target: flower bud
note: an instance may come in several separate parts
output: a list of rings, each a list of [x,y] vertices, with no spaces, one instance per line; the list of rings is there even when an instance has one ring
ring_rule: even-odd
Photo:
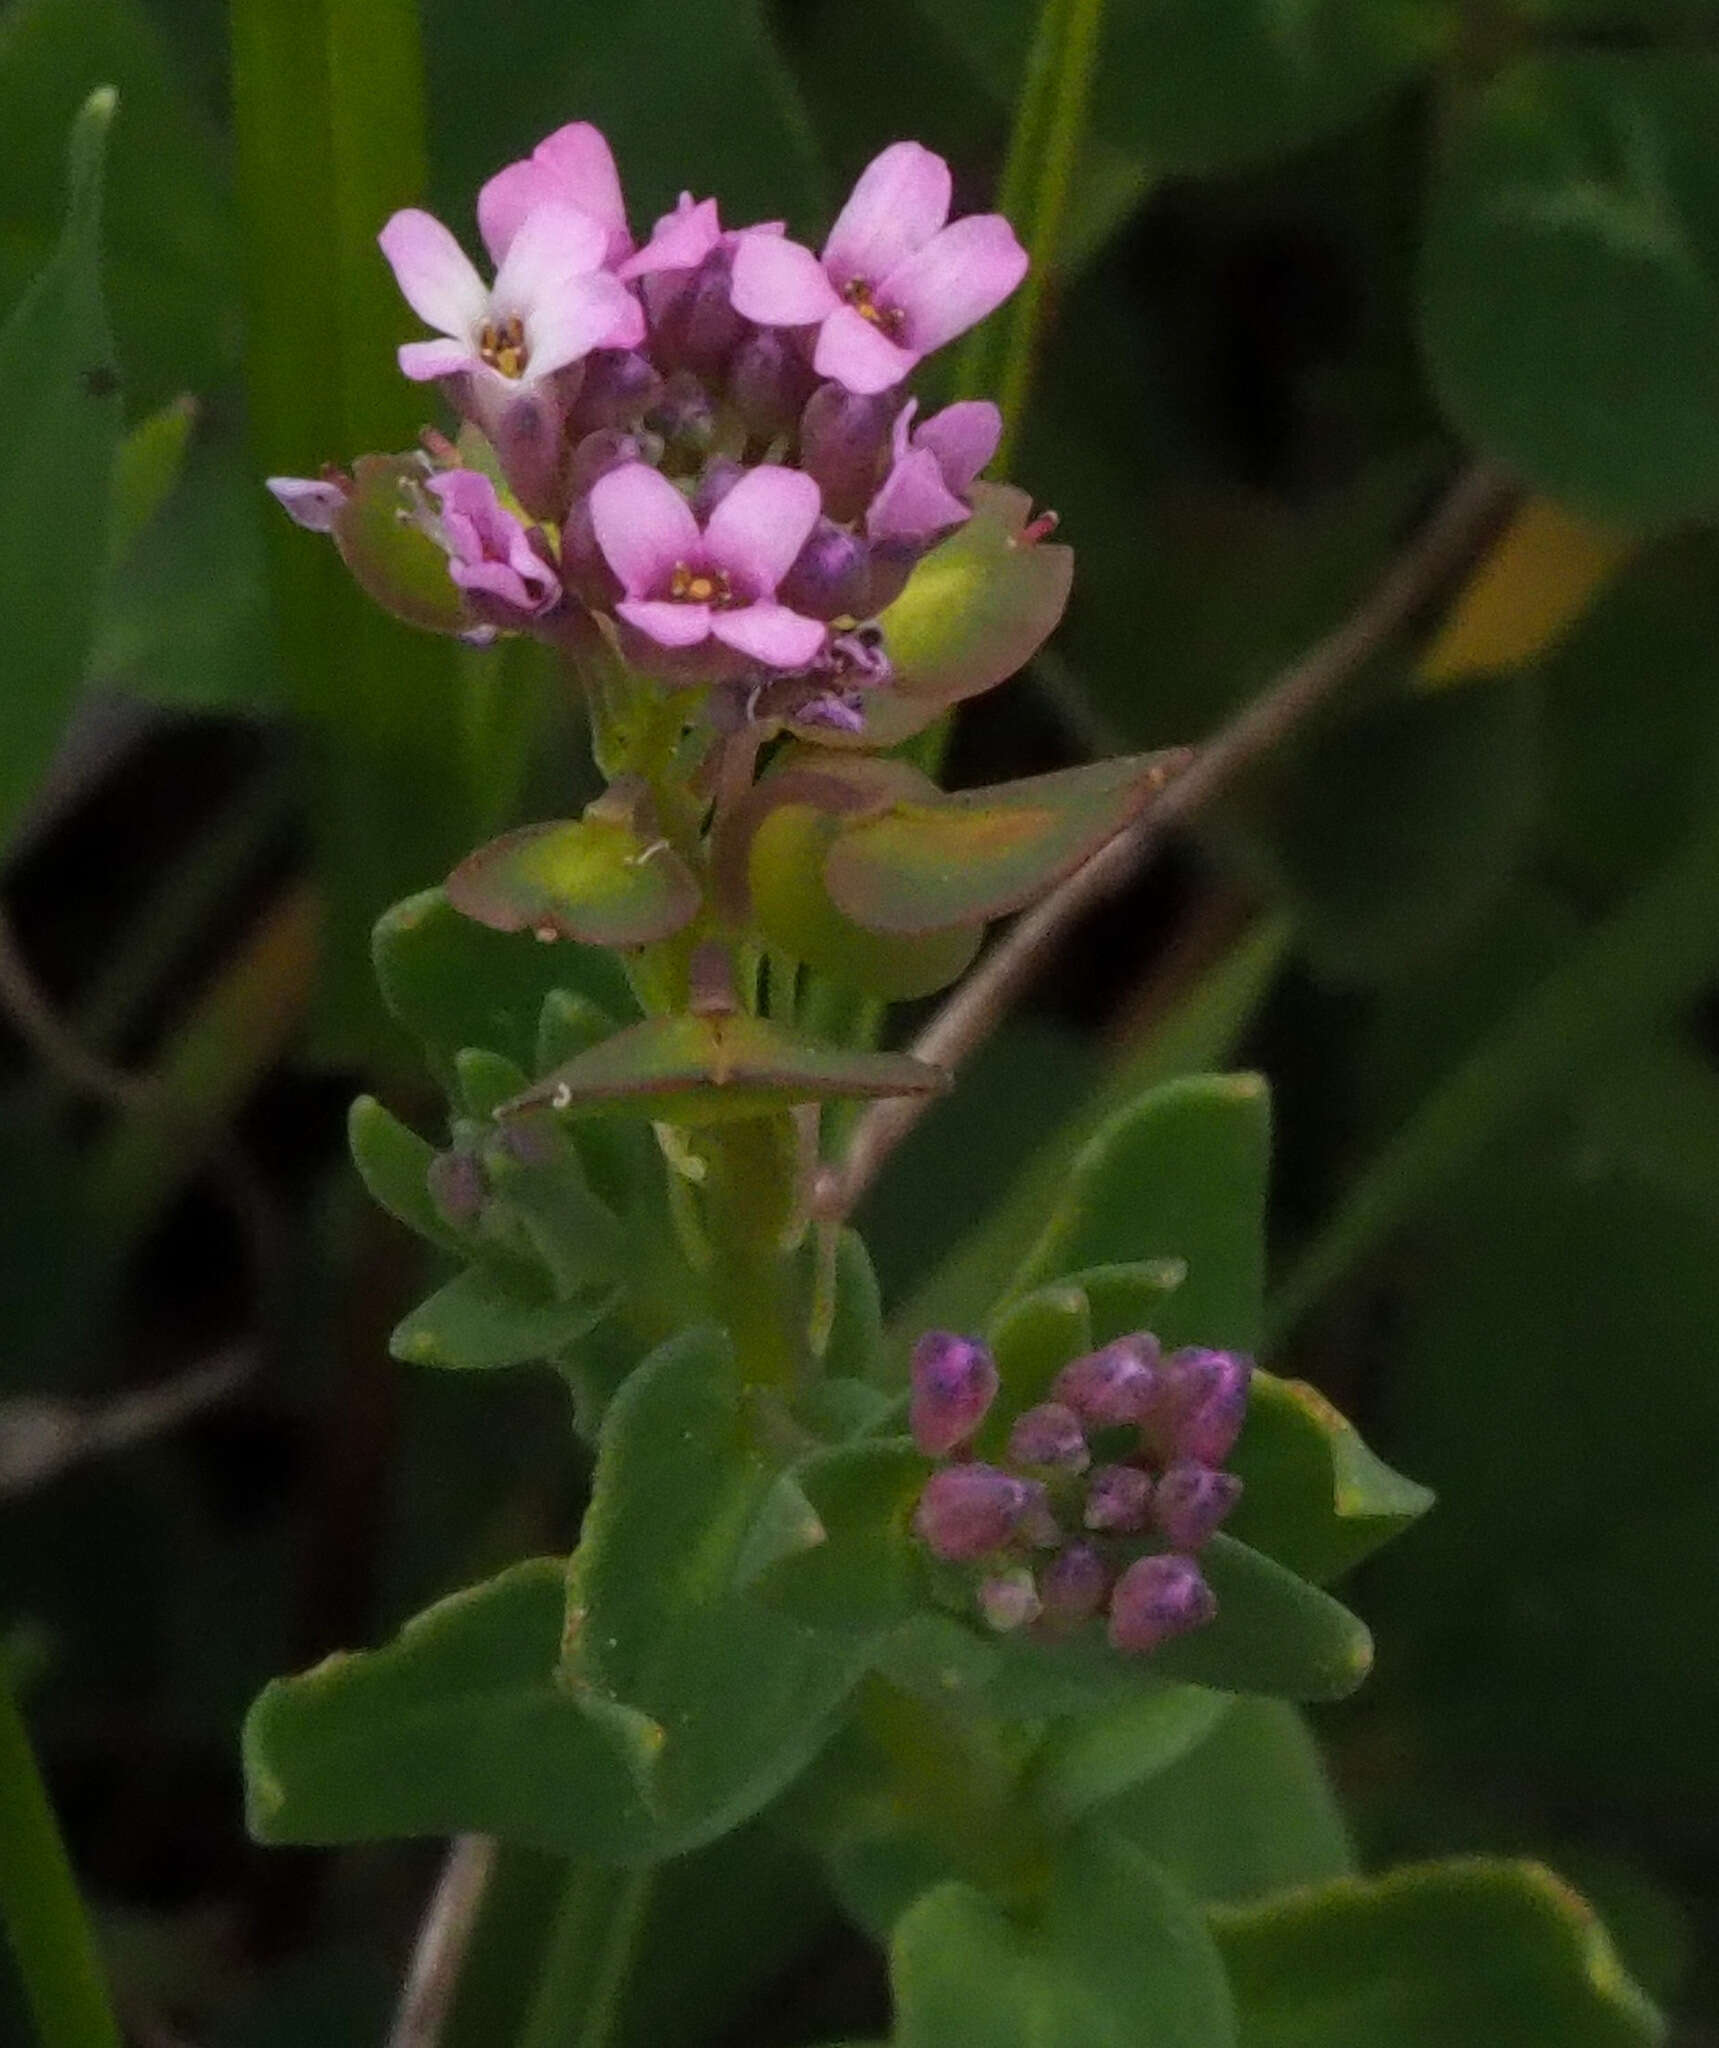
[[[603,430],[624,430],[635,426],[657,400],[663,382],[649,358],[638,350],[599,350],[586,359],[583,381],[570,413],[570,430],[575,439]]]
[[[1015,1421],[1007,1444],[1010,1461],[1022,1465],[1058,1468],[1075,1474],[1084,1471],[1091,1460],[1080,1419],[1070,1408],[1056,1402],[1044,1402],[1025,1411]]]
[[[663,438],[668,466],[683,469],[697,465],[707,456],[715,438],[716,424],[714,408],[701,382],[688,371],[678,370],[667,379],[648,417],[649,426]]]
[[[729,396],[749,433],[767,442],[791,431],[805,406],[816,379],[797,340],[782,329],[756,329],[741,342],[732,359],[729,374]]]
[[[565,505],[564,409],[554,385],[547,381],[487,412],[480,423],[492,445],[501,473],[518,504],[535,520],[558,520]]]
[[[1128,1465],[1105,1465],[1094,1470],[1088,1487],[1084,1511],[1084,1523],[1089,1530],[1106,1533],[1139,1531],[1146,1526],[1150,1511],[1152,1488],[1150,1476],[1140,1468]]]
[[[1033,1490],[1026,1481],[988,1465],[975,1462],[947,1467],[931,1474],[915,1511],[915,1532],[937,1556],[952,1561],[970,1561],[1004,1548],[1033,1503]]]
[[[449,1225],[456,1229],[468,1229],[478,1221],[488,1193],[481,1167],[474,1153],[464,1149],[456,1149],[437,1154],[426,1170],[426,1188],[438,1212]]]
[[[1217,1613],[1216,1600],[1193,1559],[1170,1553],[1143,1556],[1127,1568],[1112,1593],[1108,1634],[1113,1647],[1125,1653],[1147,1653],[1166,1641],[1209,1623]]]
[[[1223,1523],[1240,1498],[1243,1483],[1237,1475],[1188,1460],[1178,1460],[1164,1471],[1153,1490],[1152,1516],[1156,1526],[1177,1551],[1198,1551]]]
[[[865,541],[822,516],[778,589],[778,599],[792,609],[820,620],[866,616],[871,583],[870,551]]]
[[[1053,1384],[1052,1396],[1075,1410],[1090,1427],[1136,1426],[1143,1422],[1156,1404],[1160,1387],[1157,1340],[1145,1332],[1115,1341],[1064,1366]]]
[[[1038,1581],[1042,1623],[1056,1631],[1071,1630],[1087,1622],[1102,1607],[1109,1583],[1107,1570],[1098,1552],[1090,1544],[1074,1543],[1063,1549],[1040,1570]]]
[[[997,1632],[1013,1631],[1037,1619],[1041,1611],[1041,1598],[1030,1571],[1022,1566],[988,1577],[980,1586],[978,1596],[980,1611],[987,1624]]]
[[[911,1366],[910,1428],[918,1448],[928,1456],[943,1457],[971,1438],[987,1415],[998,1388],[998,1370],[989,1349],[979,1341],[944,1332],[929,1331],[915,1345]]]
[[[747,473],[745,465],[729,456],[715,454],[707,462],[696,484],[690,501],[695,517],[702,526],[733,487]]]
[[[1154,1447],[1167,1459],[1187,1459],[1213,1466],[1221,1465],[1232,1450],[1244,1422],[1253,1367],[1251,1360],[1239,1353],[1188,1347],[1173,1354],[1164,1364],[1162,1399],[1148,1424]]]
[[[812,392],[800,420],[801,465],[820,484],[826,515],[841,522],[859,517],[869,502],[889,446],[891,422],[900,399],[888,393],[857,397],[835,383],[825,383]]]

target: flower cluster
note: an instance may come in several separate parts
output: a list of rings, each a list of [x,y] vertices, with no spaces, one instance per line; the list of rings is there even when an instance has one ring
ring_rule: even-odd
[[[996,308],[1022,281],[1027,258],[1001,215],[950,219],[951,175],[943,160],[914,142],[892,144],[864,171],[819,254],[787,238],[780,222],[724,229],[716,202],[687,196],[636,246],[611,150],[596,128],[575,122],[490,180],[478,197],[478,225],[495,270],[488,284],[448,229],[422,210],[397,212],[379,238],[406,301],[436,336],[400,348],[405,376],[438,385],[467,426],[458,447],[434,435],[402,500],[403,514],[445,552],[465,629],[477,638],[512,629],[563,639],[599,617],[632,668],[668,682],[734,686],[733,699],[815,727],[864,730],[865,693],[889,677],[868,622],[900,592],[917,559],[971,516],[973,486],[999,445],[1000,417],[989,403],[958,403],[922,420],[902,384],[921,360]],[[335,533],[352,480],[334,470],[318,480],[275,478],[270,487],[300,524]]]
[[[913,1358],[910,1424],[919,1449],[942,1461],[920,1494],[915,1531],[936,1558],[976,1570],[978,1608],[992,1628],[1063,1635],[1107,1610],[1109,1640],[1120,1651],[1142,1653],[1212,1620],[1217,1607],[1195,1556],[1235,1506],[1243,1482],[1223,1467],[1245,1419],[1252,1363],[1236,1353],[1190,1348],[1164,1355],[1150,1333],[1128,1335],[1064,1366],[1045,1400],[1015,1418],[1000,1463],[973,1459],[968,1450],[993,1407],[1000,1381],[990,1350],[976,1340],[934,1331],[921,1338]]]

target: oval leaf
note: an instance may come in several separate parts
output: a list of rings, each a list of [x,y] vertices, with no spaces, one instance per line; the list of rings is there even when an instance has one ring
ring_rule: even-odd
[[[874,931],[917,935],[1003,915],[1033,900],[1083,863],[1131,822],[1186,757],[1172,752],[1105,761],[1009,784],[895,805],[878,817],[838,826],[824,869],[830,895],[842,913]]]
[[[469,631],[474,623],[459,589],[450,576],[447,553],[428,535],[416,516],[427,468],[421,455],[363,456],[353,466],[353,489],[334,519],[332,532],[337,548],[359,586],[380,606],[406,623],[429,630],[455,634]]]
[[[629,949],[660,941],[683,929],[696,915],[702,902],[698,882],[679,855],[664,840],[646,835],[631,823],[592,810],[579,820],[531,825],[509,832],[469,855],[447,880],[446,897],[463,915],[504,932],[531,931],[539,940],[572,939],[594,946]]]

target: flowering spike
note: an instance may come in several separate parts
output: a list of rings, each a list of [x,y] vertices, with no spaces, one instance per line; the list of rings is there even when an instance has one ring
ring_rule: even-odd
[[[1221,1525],[1241,1497],[1242,1481],[1238,1476],[1187,1459],[1172,1463],[1161,1476],[1153,1492],[1152,1515],[1157,1528],[1178,1551],[1197,1551]]]
[[[915,1514],[915,1531],[936,1556],[952,1561],[971,1561],[1001,1550],[1011,1539],[1034,1504],[1035,1490],[1023,1479],[986,1464],[975,1462],[950,1466],[933,1473],[921,1495]]]
[[[1092,1618],[1102,1606],[1109,1588],[1109,1576],[1099,1552],[1087,1543],[1074,1543],[1061,1550],[1037,1575],[1043,1624],[1056,1631],[1072,1630]]]
[[[1165,1362],[1163,1398],[1157,1411],[1148,1421],[1154,1446],[1166,1459],[1192,1459],[1211,1466],[1222,1465],[1235,1444],[1245,1418],[1252,1373],[1252,1361],[1239,1353],[1200,1348],[1178,1350]]]
[[[1031,1572],[1024,1567],[1015,1567],[989,1577],[979,1587],[978,1598],[981,1614],[990,1628],[1001,1633],[1016,1630],[1038,1619],[1042,1609],[1041,1595]]]
[[[1111,1596],[1108,1634],[1112,1646],[1125,1653],[1144,1654],[1173,1638],[1205,1625],[1215,1617],[1218,1604],[1194,1559],[1168,1552],[1138,1558],[1123,1574]]]
[[[929,1457],[943,1457],[970,1439],[981,1425],[997,1393],[1000,1376],[989,1348],[976,1340],[934,1330],[922,1336],[914,1349],[911,1370],[910,1426],[917,1446]]]
[[[1159,1347],[1156,1339],[1145,1332],[1115,1341],[1066,1365],[1058,1374],[1052,1388],[1053,1397],[1075,1410],[1092,1427],[1137,1426],[1147,1418],[1158,1398],[1160,1383],[1158,1368]]]
[[[1089,1531],[1109,1533],[1138,1531],[1146,1527],[1151,1507],[1152,1483],[1149,1475],[1140,1468],[1128,1465],[1105,1465],[1094,1470],[1088,1487],[1083,1520]]]
[[[1008,1456],[1016,1464],[1058,1468],[1075,1474],[1085,1470],[1091,1459],[1081,1421],[1075,1411],[1057,1402],[1044,1402],[1025,1411],[1015,1420],[1008,1442]]]

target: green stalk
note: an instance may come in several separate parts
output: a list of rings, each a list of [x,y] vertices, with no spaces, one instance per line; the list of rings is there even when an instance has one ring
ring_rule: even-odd
[[[121,2038],[101,1965],[59,1830],[36,1765],[26,1728],[4,1676],[0,1671],[0,1908],[42,2048],[120,2048]]]
[[[699,1135],[707,1164],[705,1213],[712,1255],[710,1279],[714,1304],[733,1341],[739,1374],[744,1385],[792,1391],[800,1377],[806,1342],[791,1265],[784,1246],[792,1218],[797,1154],[794,1128],[786,1116],[755,1116],[713,1125]]]
[[[1398,1226],[1447,1185],[1503,1126],[1595,1069],[1626,1034],[1639,1031],[1707,980],[1719,955],[1719,821],[1718,816],[1653,880],[1590,933],[1564,962],[1433,1092],[1354,1184],[1289,1274],[1267,1311],[1267,1343],[1280,1344],[1324,1297]]]
[[[516,2048],[610,2048],[622,2018],[627,1984],[650,1902],[654,1873],[650,1868],[628,1871],[581,1860],[572,1862],[546,1948],[541,1973]]]

